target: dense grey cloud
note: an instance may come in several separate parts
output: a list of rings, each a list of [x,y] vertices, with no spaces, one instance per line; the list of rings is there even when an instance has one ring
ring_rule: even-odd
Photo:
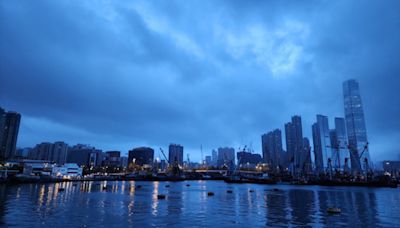
[[[102,149],[119,149],[125,152],[130,148],[143,145],[166,147],[171,142],[182,143],[194,159],[199,159],[201,143],[206,154],[213,148],[226,145],[237,147],[252,144],[255,151],[260,152],[260,134],[281,127],[296,113],[302,116],[305,135],[309,137],[316,114],[324,114],[330,117],[343,116],[342,81],[351,78],[359,80],[364,104],[372,159],[393,158],[400,152],[400,97],[396,94],[400,86],[398,59],[400,55],[400,3],[396,1],[313,1],[303,2],[291,1],[261,2],[245,1],[141,1],[127,2],[91,1],[83,3],[70,1],[0,1],[0,105],[7,109],[20,111],[23,115],[18,146],[30,146],[42,141],[64,140],[70,143],[89,143]]]

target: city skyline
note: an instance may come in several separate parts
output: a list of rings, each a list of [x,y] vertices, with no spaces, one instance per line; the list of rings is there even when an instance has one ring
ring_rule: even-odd
[[[204,156],[220,146],[242,147],[251,144],[255,151],[261,154],[260,135],[277,128],[284,131],[284,124],[294,115],[302,116],[303,136],[312,139],[311,125],[315,122],[315,114],[329,116],[329,126],[334,126],[333,117],[345,117],[343,105],[342,82],[353,77],[360,84],[372,160],[397,158],[399,151],[399,99],[396,95],[399,82],[396,76],[400,71],[395,60],[399,53],[399,34],[395,21],[395,8],[384,4],[352,5],[351,10],[346,2],[327,3],[327,5],[280,4],[262,3],[257,7],[245,3],[211,2],[197,5],[197,10],[184,7],[186,3],[156,4],[151,2],[117,3],[93,3],[90,7],[86,5],[75,6],[65,2],[58,4],[44,1],[36,4],[25,2],[11,2],[0,9],[3,16],[0,33],[5,35],[0,44],[1,73],[0,106],[22,114],[18,143],[19,147],[33,146],[41,142],[62,140],[69,144],[86,143],[105,150],[119,150],[125,153],[135,146],[165,147],[173,141],[185,146],[185,153],[190,153],[192,160],[200,160],[200,145],[203,145]],[[375,10],[386,10],[377,23],[369,15],[379,12]],[[314,21],[313,16],[322,16],[336,20]],[[266,16],[262,13],[270,9],[276,12]],[[210,12],[210,16],[204,19],[201,12]],[[59,35],[74,33],[74,37]],[[47,11],[46,15],[41,14],[43,7]],[[379,37],[369,34],[388,34]],[[362,27],[365,23],[371,24],[368,28]],[[213,8],[225,8],[219,12]],[[329,29],[335,32],[333,37]],[[352,34],[351,39],[345,34]]]

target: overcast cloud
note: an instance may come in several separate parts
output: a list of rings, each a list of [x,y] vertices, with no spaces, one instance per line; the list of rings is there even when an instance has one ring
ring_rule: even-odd
[[[1,0],[0,5],[0,107],[23,113],[18,142],[18,147],[33,146],[38,142],[63,140],[70,144],[87,143],[104,150],[117,149],[125,153],[131,148],[144,145],[165,148],[171,142],[182,144],[193,159],[200,159],[200,144],[206,154],[220,146],[242,147],[251,144],[256,152],[261,152],[261,134],[282,126],[295,114],[302,115],[304,134],[311,138],[311,125],[319,114],[329,115],[331,128],[335,117],[343,117],[342,81],[353,78],[360,82],[372,159],[377,160],[397,158],[400,153],[400,77],[400,1],[171,1],[9,1]]]

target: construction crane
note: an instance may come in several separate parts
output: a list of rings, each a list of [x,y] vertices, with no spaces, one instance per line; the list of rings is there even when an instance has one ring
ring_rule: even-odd
[[[364,158],[365,166],[365,171],[367,175],[370,169],[369,166],[369,162],[367,157]],[[359,159],[361,160],[362,157],[366,150],[367,152],[369,143],[367,141],[366,144],[364,146],[363,150],[360,155]]]
[[[350,156],[352,159],[350,160],[357,162],[357,164],[356,165],[359,170],[362,170],[360,161],[363,155],[368,149],[369,142],[366,142],[360,155],[358,152],[358,149],[356,148],[351,147],[353,146],[348,145],[348,149],[350,150]],[[366,157],[364,160],[365,164],[365,168],[368,173],[369,167],[368,160]],[[352,165],[353,167],[353,164]]]
[[[203,154],[202,145],[200,145],[201,155],[201,166],[205,165],[204,164]]]
[[[161,147],[159,148],[161,152],[168,164],[170,164],[169,160],[166,156],[162,148]]]

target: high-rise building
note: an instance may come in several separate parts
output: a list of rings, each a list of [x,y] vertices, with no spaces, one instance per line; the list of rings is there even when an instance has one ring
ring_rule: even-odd
[[[332,164],[335,169],[344,169],[345,159],[349,157],[347,146],[347,137],[345,123],[345,119],[343,118],[335,118],[335,129],[331,130],[330,131],[330,135],[332,154],[331,158],[332,160]]]
[[[282,137],[281,132],[279,129],[275,129],[275,130],[262,135],[262,147],[263,159],[265,163],[268,163],[273,171],[277,170],[282,163],[281,160],[281,156],[283,151],[282,146]]]
[[[205,162],[207,166],[211,166],[212,164],[212,156],[206,156],[205,158]]]
[[[176,163],[182,166],[183,165],[183,161],[184,147],[178,144],[170,144],[169,147],[169,160],[170,164],[172,164]]]
[[[262,158],[260,154],[254,154],[250,152],[242,151],[238,151],[237,154],[238,165],[242,165],[240,166],[247,165],[253,167],[259,163],[261,163],[263,159]]]
[[[300,168],[302,166],[301,162],[303,153],[303,139],[302,126],[301,117],[299,116],[292,116],[292,121],[285,124],[286,147],[289,158],[289,164],[293,164],[292,169],[293,167],[293,172],[298,172]]]
[[[218,156],[217,157],[217,152],[214,148],[212,151],[212,164],[213,166],[217,166]]]
[[[11,158],[15,157],[16,153],[16,146],[18,135],[21,116],[19,113],[13,112],[6,112],[2,109],[0,107],[0,160],[8,159]]]
[[[309,138],[305,137],[303,139],[303,155],[300,157],[302,157],[300,170],[301,170],[305,173],[309,173],[312,171],[312,167],[311,154],[310,155],[311,149]]]
[[[121,159],[121,152],[119,151],[107,151],[106,154],[105,158],[104,163],[105,166],[114,167],[120,167],[122,166]]]
[[[152,148],[148,147],[138,147],[140,148],[136,148],[129,151],[128,158],[128,166],[133,164],[141,166],[147,165],[151,166],[153,165],[154,157],[154,151]]]
[[[234,148],[226,147],[221,147],[219,148],[218,149],[218,160],[217,165],[218,167],[222,167],[224,166],[229,169],[233,169],[235,165],[235,152]]]
[[[330,131],[329,128],[328,117],[326,116],[321,115],[317,115],[317,122],[313,124],[312,129],[314,148],[315,163],[316,171],[320,173],[324,171],[324,168],[328,166],[328,159],[330,159],[332,154],[331,141]]]
[[[50,154],[52,150],[53,144],[49,142],[43,142],[41,143],[36,145],[30,152],[28,156],[29,159],[38,160],[44,160],[48,161],[49,159]]]
[[[4,133],[4,129],[5,119],[6,113],[4,109],[0,107],[0,156],[2,156],[3,152],[1,146],[2,146],[2,142]],[[0,159],[2,159],[1,157]]]
[[[43,142],[41,143],[36,145],[33,149],[29,151],[28,157],[29,159],[38,160],[45,160],[47,161],[56,163],[61,165],[66,163],[67,156],[68,150],[68,144],[61,142],[49,143],[51,142]]]
[[[352,79],[344,82],[343,84],[344,106],[346,125],[348,138],[348,142],[351,162],[351,166],[352,172],[360,172],[362,169],[361,165],[361,161],[363,162],[367,159],[368,162],[371,162],[369,152],[367,147],[367,136],[365,120],[362,101],[358,82]]]
[[[67,163],[75,163],[81,166],[83,165],[88,167],[92,166],[96,166],[102,163],[102,157],[101,150],[99,150],[94,147],[88,145],[82,144],[78,144],[68,149],[67,157]]]
[[[68,150],[68,144],[67,144],[64,142],[58,141],[60,142],[55,142],[53,145],[53,147],[48,160],[49,160],[61,165],[66,163],[67,154]]]

